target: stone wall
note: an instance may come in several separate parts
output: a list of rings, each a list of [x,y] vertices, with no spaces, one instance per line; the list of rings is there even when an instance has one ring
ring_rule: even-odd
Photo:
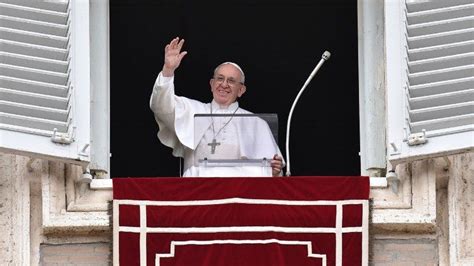
[[[394,235],[390,236],[382,235],[376,235],[371,238],[371,247],[369,257],[369,259],[372,265],[401,265],[405,266],[438,265],[438,247],[436,239],[430,235],[426,236],[422,235]]]
[[[40,252],[41,256],[40,263],[45,266],[74,265],[111,265],[111,243],[97,242],[99,243],[60,244],[42,244],[40,247]]]
[[[112,256],[111,245],[110,201],[112,196],[110,187],[96,189],[92,186],[79,182],[82,170],[78,167],[13,155],[0,153],[0,265],[110,265]],[[369,259],[371,265],[474,265],[473,239],[474,193],[474,152],[401,164],[397,168],[398,182],[390,183],[387,187],[371,188],[371,225],[370,230]]]
[[[385,188],[371,189],[372,206],[371,211],[370,246],[370,260],[372,265],[474,265],[474,254],[473,250],[474,242],[474,152],[466,153],[437,158],[433,158],[402,164],[397,167],[398,182],[391,183]]]
[[[22,262],[29,262],[30,254],[29,236],[30,218],[29,183],[30,178],[25,167],[28,159],[10,155],[5,155],[0,153],[0,265],[27,265]]]
[[[110,212],[109,208],[112,195],[111,188],[103,190],[90,189],[89,184],[79,183],[82,172],[80,167],[38,159],[32,159],[22,156],[0,153],[0,265],[75,265],[111,265],[111,233]]]

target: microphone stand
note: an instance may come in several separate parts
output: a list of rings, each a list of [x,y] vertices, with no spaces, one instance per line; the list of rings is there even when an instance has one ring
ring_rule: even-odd
[[[301,95],[322,65],[323,65],[324,62],[328,60],[331,54],[327,51],[325,51],[322,56],[321,60],[319,62],[313,70],[301,89],[300,90],[295,99],[290,110],[290,111],[287,123],[286,140],[286,155],[287,163],[286,167],[287,171],[286,172],[286,176],[291,176],[290,160],[289,149],[289,145],[290,131],[291,121],[294,109]]]

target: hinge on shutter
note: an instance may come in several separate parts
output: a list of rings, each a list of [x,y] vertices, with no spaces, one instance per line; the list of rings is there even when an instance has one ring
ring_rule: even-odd
[[[426,130],[422,130],[422,132],[420,133],[413,133],[408,136],[408,145],[411,146],[419,145],[424,144],[428,142],[428,140],[426,136]]]
[[[73,127],[71,134],[65,133],[59,133],[57,132],[57,128],[54,128],[53,134],[51,138],[51,141],[55,143],[67,145],[71,144],[73,141],[74,143],[75,127]]]

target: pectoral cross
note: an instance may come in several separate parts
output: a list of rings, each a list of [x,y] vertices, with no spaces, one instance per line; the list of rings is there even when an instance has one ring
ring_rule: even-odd
[[[216,146],[220,145],[220,142],[217,142],[215,138],[214,138],[211,143],[208,143],[208,146],[211,146],[211,154],[215,154]]]

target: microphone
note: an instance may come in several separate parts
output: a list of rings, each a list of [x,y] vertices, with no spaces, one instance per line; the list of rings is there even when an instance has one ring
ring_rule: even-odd
[[[322,56],[321,60],[319,62],[313,70],[306,81],[303,86],[300,90],[295,99],[290,110],[290,111],[287,123],[286,140],[286,158],[287,162],[286,167],[287,171],[286,172],[286,176],[291,176],[290,160],[289,149],[289,145],[290,131],[291,121],[294,109],[301,95],[322,65],[326,61],[330,58],[331,54],[327,51],[325,51]]]

